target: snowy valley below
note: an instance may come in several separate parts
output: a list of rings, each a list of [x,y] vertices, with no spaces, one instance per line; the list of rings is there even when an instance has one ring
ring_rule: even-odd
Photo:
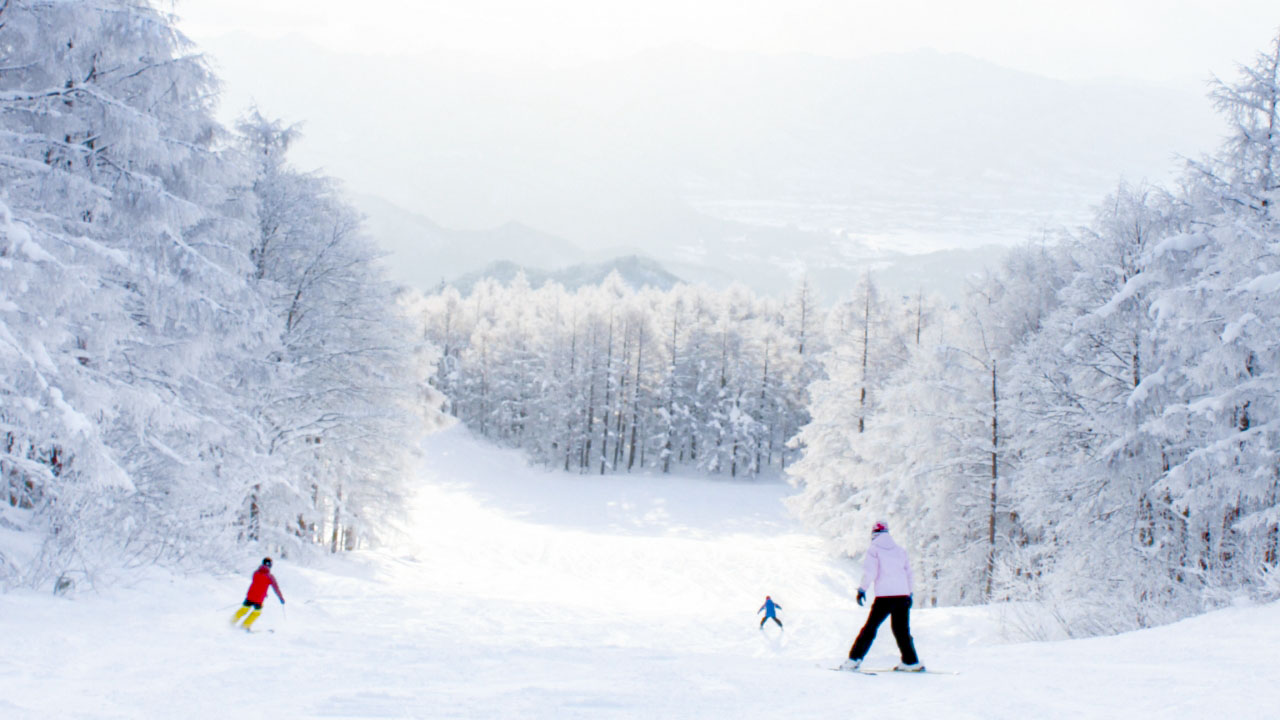
[[[960,675],[857,675],[825,671],[843,658],[866,613],[853,602],[857,581],[853,562],[834,559],[820,540],[793,525],[780,501],[793,490],[779,481],[731,482],[685,477],[571,475],[529,468],[517,453],[493,449],[459,427],[427,437],[416,494],[401,542],[381,551],[363,551],[305,566],[285,560],[275,566],[287,606],[269,602],[253,636],[229,629],[227,621],[242,595],[256,557],[244,557],[244,576],[151,577],[54,601],[45,592],[19,591],[0,595],[0,716],[7,718],[594,718],[607,717],[722,718],[827,717],[946,718],[1267,717],[1280,705],[1280,687],[1271,681],[1280,633],[1280,605],[1238,606],[1165,627],[1091,640],[1029,642],[1007,612],[985,607],[920,609],[912,615],[917,647],[926,665]],[[786,630],[757,629],[755,611],[767,593],[779,601]],[[866,662],[869,668],[892,667],[897,651],[886,625]]]

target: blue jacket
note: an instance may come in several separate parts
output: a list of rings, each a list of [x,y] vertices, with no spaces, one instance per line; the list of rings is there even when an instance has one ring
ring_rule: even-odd
[[[765,611],[765,617],[767,618],[776,616],[776,609],[781,608],[781,606],[773,602],[771,598],[766,598],[765,602],[757,612]]]

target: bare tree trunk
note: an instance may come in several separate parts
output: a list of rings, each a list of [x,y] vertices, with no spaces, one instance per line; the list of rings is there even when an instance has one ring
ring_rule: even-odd
[[[456,417],[456,408],[453,399],[455,394],[450,384],[449,377],[450,358],[454,350],[452,340],[453,325],[455,310],[453,303],[448,303],[446,307],[446,312],[444,320],[444,344],[437,367],[436,377],[439,383],[439,389],[446,398],[452,415]]]
[[[605,472],[608,454],[607,449],[607,443],[609,432],[609,417],[611,406],[612,374],[612,351],[614,320],[611,310],[609,328],[607,354],[604,368],[605,386],[605,395],[602,414],[602,435],[600,455],[600,468],[599,472],[602,476]]]
[[[722,361],[720,371],[718,401],[723,401],[724,391],[727,385],[727,345],[728,327],[726,326],[722,333]],[[717,472],[720,472],[721,453],[724,437],[724,423],[718,423],[716,442],[716,452],[713,459]],[[734,448],[736,449],[736,440]]]
[[[916,318],[915,341],[916,346],[920,346],[923,321],[923,291],[919,289],[917,299],[917,311]]]
[[[869,359],[869,335],[871,290],[870,277],[867,275],[863,330],[863,348],[861,364],[861,384],[859,402],[858,433],[864,433],[865,423],[867,388],[867,382]]]
[[[645,324],[641,322],[638,333],[637,356],[636,374],[632,392],[632,412],[630,446],[628,461],[628,472],[633,468],[636,458],[636,453],[638,426],[638,405],[643,358],[644,340],[644,332]]]
[[[261,511],[258,498],[261,490],[260,484],[254,484],[250,498],[250,504],[247,537],[249,541],[256,541],[260,539],[261,517]]]
[[[564,456],[564,469],[567,473],[570,467],[570,460],[573,444],[573,428],[572,413],[566,419],[566,430]],[[569,375],[566,384],[572,387],[576,368],[577,319],[575,310],[574,321],[572,327],[572,334]]]
[[[624,325],[624,344],[618,382],[619,388],[615,403],[615,440],[612,467],[616,470],[620,465],[626,445],[626,430],[624,417],[626,408],[626,394],[630,365],[630,336],[629,331]]]
[[[339,541],[341,534],[340,513],[342,501],[342,488],[340,484],[337,489],[332,522],[333,524],[331,543],[331,553],[337,554],[339,547]]]
[[[594,425],[594,383],[596,363],[595,358],[595,330],[593,326],[590,334],[591,339],[589,352],[590,356],[590,366],[588,376],[588,384],[589,382],[586,424],[584,430],[585,444],[580,461],[580,470],[585,471],[589,468]]]
[[[737,455],[739,443],[738,435],[735,432],[733,439],[731,450],[731,477],[736,477],[737,461]]]
[[[764,348],[763,371],[759,403],[759,410],[760,416],[758,420],[762,426],[768,428],[770,454],[771,456],[772,445],[773,423],[765,423],[765,408],[767,400],[767,392],[769,376],[769,350],[770,346],[769,339],[766,337]],[[756,442],[755,453],[755,470],[759,472],[761,456],[760,444]]]
[[[992,597],[995,557],[996,522],[998,492],[998,405],[996,362],[993,358],[991,368],[991,400],[992,404],[990,470],[991,475],[988,519],[986,576],[985,581],[985,600],[990,601]]]
[[[677,358],[678,318],[678,309],[672,315],[671,354],[668,374],[667,433],[663,455],[663,473],[669,473],[671,456],[673,452],[674,420],[674,402],[676,383]]]

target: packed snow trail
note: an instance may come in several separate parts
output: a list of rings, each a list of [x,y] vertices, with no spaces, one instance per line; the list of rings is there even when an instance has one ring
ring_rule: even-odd
[[[820,542],[787,521],[778,501],[789,491],[782,483],[617,476],[574,476],[528,468],[515,453],[495,450],[456,428],[426,440],[423,484],[412,514],[412,531],[395,551],[361,553],[305,569],[282,559],[274,569],[289,605],[269,601],[253,636],[228,629],[258,557],[246,557],[242,576],[182,578],[160,576],[67,600],[25,591],[0,596],[0,718],[731,718],[823,717],[948,718],[1269,717],[1280,704],[1275,647],[1280,647],[1280,606],[1240,607],[1141,633],[1082,641],[1013,644],[1004,640],[995,612],[986,608],[919,610],[912,614],[917,646],[926,665],[962,675],[861,675],[824,671],[842,659],[867,612],[854,604],[853,564],[830,559]],[[786,630],[758,629],[758,610],[766,593],[778,600]],[[897,655],[886,626],[868,658],[867,668],[890,667]]]

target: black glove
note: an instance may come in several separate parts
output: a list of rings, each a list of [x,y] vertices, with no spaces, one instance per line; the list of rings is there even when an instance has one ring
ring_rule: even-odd
[[[866,595],[864,590],[860,588],[857,594],[857,602],[859,606],[863,606],[866,599]]]

